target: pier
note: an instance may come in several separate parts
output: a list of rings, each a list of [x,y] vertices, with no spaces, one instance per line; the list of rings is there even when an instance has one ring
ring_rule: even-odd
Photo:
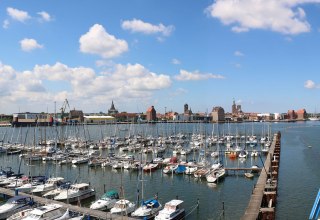
[[[249,203],[241,220],[254,220],[259,219],[263,220],[267,219],[270,220],[275,219],[275,210],[277,195],[277,184],[279,168],[280,155],[281,137],[281,133],[279,132],[273,136],[274,138],[268,154],[258,180],[253,190]]]
[[[112,220],[133,220],[135,219],[127,216],[123,216],[112,214],[109,212],[102,211],[90,209],[89,208],[77,206],[49,199],[25,193],[19,192],[19,195],[29,196],[33,199],[35,203],[40,204],[44,204],[53,203],[62,205],[65,210],[69,209],[69,211],[82,214],[91,218],[99,219]],[[15,191],[8,189],[0,187],[0,194],[3,194],[11,197],[15,196]]]

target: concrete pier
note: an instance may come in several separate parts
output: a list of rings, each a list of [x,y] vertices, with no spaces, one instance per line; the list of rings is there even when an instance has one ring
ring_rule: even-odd
[[[277,198],[277,185],[280,160],[281,132],[274,135],[274,138],[260,175],[252,193],[251,198],[247,207],[244,214],[241,219],[244,220],[267,220],[265,219],[271,220],[275,219],[275,210]]]

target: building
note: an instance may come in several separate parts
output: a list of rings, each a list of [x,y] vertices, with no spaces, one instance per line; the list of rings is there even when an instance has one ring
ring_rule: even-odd
[[[84,120],[84,115],[82,110],[70,110],[68,121],[71,122],[79,123],[80,122],[82,123]]]
[[[211,113],[212,117],[212,122],[224,122],[225,120],[225,112],[223,108],[219,106],[213,108]]]
[[[286,119],[291,120],[295,120],[297,117],[297,115],[295,111],[293,110],[288,110],[287,117]]]
[[[155,111],[154,106],[152,106],[148,108],[146,114],[146,120],[149,121],[156,121],[157,117],[156,119],[156,109]]]
[[[297,120],[303,120],[307,119],[307,113],[305,109],[300,109],[296,112],[297,118]]]
[[[181,120],[184,121],[191,121],[192,119],[192,113],[191,108],[190,110],[188,104],[185,104],[184,107],[183,117],[181,117]]]
[[[118,110],[116,109],[114,105],[113,101],[112,99],[112,103],[110,109],[108,111],[108,115],[113,115],[111,116],[118,114]]]
[[[14,113],[13,116],[12,125],[15,126],[49,126],[53,125],[53,118],[51,114],[43,113],[35,113],[25,112],[23,113]]]
[[[232,111],[232,115],[236,115],[235,116],[242,113],[241,106],[242,105],[236,105],[235,100],[233,100]]]
[[[89,116],[83,116],[84,118],[84,123],[87,124],[101,124],[114,123],[116,121],[114,117],[110,116],[91,115]]]

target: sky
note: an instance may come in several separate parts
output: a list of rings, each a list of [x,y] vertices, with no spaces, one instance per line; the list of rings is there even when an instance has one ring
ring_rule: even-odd
[[[320,0],[174,0],[90,0],[74,1],[50,0],[46,1],[26,0],[0,0],[0,113],[8,114],[20,112],[49,112],[60,111],[66,98],[71,109],[82,110],[86,113],[105,112],[110,108],[112,100],[119,112],[145,112],[152,104],[158,113],[162,113],[170,111],[183,112],[183,107],[186,102],[194,113],[209,112],[216,106],[222,106],[226,112],[230,112],[233,100],[241,105],[244,112],[274,113],[305,108],[309,113],[320,112]]]

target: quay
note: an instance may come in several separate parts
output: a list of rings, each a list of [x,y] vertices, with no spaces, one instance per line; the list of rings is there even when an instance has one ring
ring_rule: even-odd
[[[266,219],[271,220],[275,219],[275,210],[277,195],[277,184],[279,168],[280,155],[281,137],[281,133],[279,132],[273,136],[274,138],[263,167],[258,180],[253,190],[249,203],[241,220],[264,220]]]
[[[89,208],[77,206],[45,198],[25,193],[19,192],[19,195],[30,196],[36,204],[47,204],[52,202],[53,203],[62,205],[65,210],[70,209],[68,210],[76,213],[80,213],[86,216],[86,219],[90,219],[93,217],[94,219],[111,220],[133,220],[135,219],[127,216],[123,216],[112,214],[109,212],[102,211],[90,209]],[[0,187],[0,194],[6,195],[11,197],[15,196],[15,191],[8,189]]]

